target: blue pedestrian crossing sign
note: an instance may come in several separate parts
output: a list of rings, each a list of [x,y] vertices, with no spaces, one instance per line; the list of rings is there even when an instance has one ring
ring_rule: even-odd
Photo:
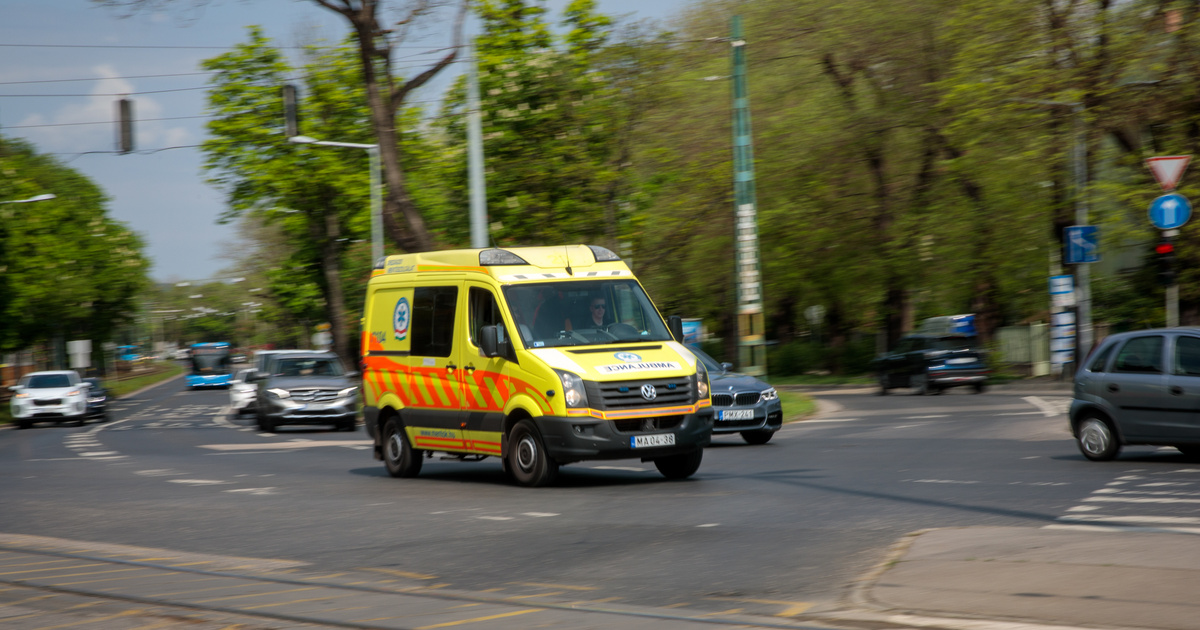
[[[1152,224],[1156,227],[1163,230],[1179,228],[1190,219],[1191,209],[1189,201],[1177,192],[1157,197],[1151,204],[1149,213]]]
[[[1064,264],[1078,264],[1099,262],[1100,258],[1098,244],[1098,226],[1071,226],[1066,228],[1064,260]]]

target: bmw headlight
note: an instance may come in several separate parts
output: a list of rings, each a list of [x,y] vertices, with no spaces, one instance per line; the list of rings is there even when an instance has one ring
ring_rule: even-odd
[[[772,387],[762,391],[761,394],[761,399],[765,401],[769,401],[778,399],[778,393],[776,389]]]
[[[290,398],[290,392],[286,390],[277,388],[267,389],[267,394],[271,397],[279,399],[286,399]]]
[[[564,399],[568,408],[587,407],[587,397],[582,378],[575,374],[570,372],[555,369],[563,385]]]
[[[106,400],[106,396],[100,395],[98,396],[90,396],[87,398],[88,402],[93,403],[103,402]]]

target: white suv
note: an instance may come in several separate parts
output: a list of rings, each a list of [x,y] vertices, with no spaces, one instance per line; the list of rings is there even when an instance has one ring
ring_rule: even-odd
[[[87,410],[87,392],[91,385],[82,381],[76,372],[68,370],[56,371],[33,372],[22,377],[18,384],[9,388],[14,394],[11,403],[12,416],[20,429],[30,428],[37,421],[57,421],[72,420],[78,427],[83,425]]]

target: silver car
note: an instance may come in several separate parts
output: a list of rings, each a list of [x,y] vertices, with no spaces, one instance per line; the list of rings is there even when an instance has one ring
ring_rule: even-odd
[[[1074,397],[1070,410],[1070,428],[1081,452],[1090,460],[1103,461],[1115,458],[1123,446],[1136,444],[1173,446],[1189,457],[1200,457],[1200,327],[1145,330],[1112,335],[1099,344],[1077,372],[1074,382]]]

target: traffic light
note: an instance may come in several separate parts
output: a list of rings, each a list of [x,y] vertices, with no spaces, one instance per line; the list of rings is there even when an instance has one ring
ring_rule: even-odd
[[[1155,250],[1158,267],[1158,275],[1160,283],[1166,286],[1170,286],[1174,285],[1176,281],[1175,258],[1175,247],[1172,241],[1168,238],[1164,238],[1155,246]]]
[[[133,102],[131,99],[123,98],[117,101],[118,131],[117,143],[118,145],[118,153],[127,154],[134,151],[133,111]]]
[[[299,128],[299,118],[297,102],[297,94],[296,87],[290,83],[283,86],[283,95],[285,119],[285,131],[286,137],[290,138],[300,135]]]

